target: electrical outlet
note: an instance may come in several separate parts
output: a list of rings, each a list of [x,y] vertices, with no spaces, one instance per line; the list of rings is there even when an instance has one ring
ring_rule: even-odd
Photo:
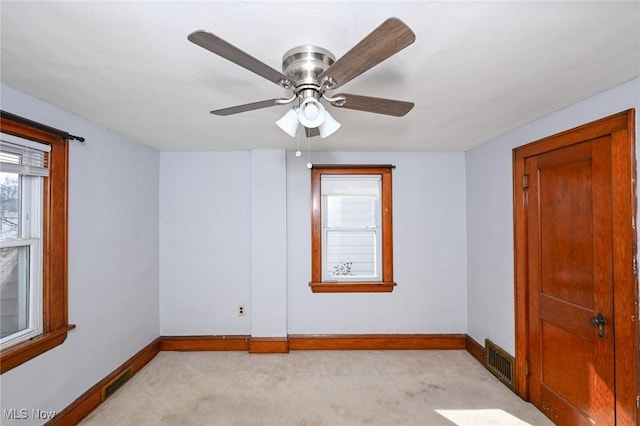
[[[245,310],[245,306],[243,305],[238,305],[238,316],[244,316],[246,311]]]

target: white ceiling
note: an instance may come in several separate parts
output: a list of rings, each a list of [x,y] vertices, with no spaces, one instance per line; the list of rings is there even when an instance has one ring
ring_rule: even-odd
[[[289,107],[280,106],[223,117],[208,114],[210,110],[289,95],[284,89],[187,41],[187,35],[197,29],[209,30],[279,71],[283,54],[292,47],[309,43],[326,48],[339,58],[388,17],[400,17],[415,33],[417,42],[339,89],[348,93],[410,101],[417,104],[409,114],[400,118],[329,107],[333,116],[343,124],[340,130],[326,139],[312,138],[312,150],[463,151],[519,126],[640,75],[640,2],[598,1],[570,2],[347,1],[293,2],[271,1],[136,1],[41,2],[1,0],[0,6],[1,22],[1,82],[160,150],[296,149],[296,142],[273,124]]]

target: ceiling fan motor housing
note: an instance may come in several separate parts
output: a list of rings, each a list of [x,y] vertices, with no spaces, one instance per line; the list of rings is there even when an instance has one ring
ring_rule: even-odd
[[[286,52],[283,57],[282,66],[283,74],[290,78],[291,81],[295,83],[295,90],[297,94],[300,89],[304,89],[316,86],[320,90],[320,85],[317,77],[336,61],[332,53],[325,49],[316,46],[306,45],[293,48]]]

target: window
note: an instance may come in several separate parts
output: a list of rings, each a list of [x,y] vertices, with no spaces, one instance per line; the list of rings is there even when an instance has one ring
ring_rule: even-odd
[[[42,179],[49,174],[46,165],[46,155],[50,151],[49,146],[2,134],[0,140],[0,349],[38,335],[42,330],[42,309],[41,305],[42,287],[41,273],[42,269]]]
[[[312,209],[312,277],[310,285],[313,292],[391,292],[395,284],[393,277],[391,166],[364,165],[344,166],[313,166],[311,173]]]
[[[322,282],[334,281],[338,282],[351,281],[380,281],[381,246],[380,241],[381,232],[380,219],[381,214],[380,203],[380,186],[381,180],[379,175],[365,175],[361,176],[345,175],[321,175],[321,213],[320,218],[322,226],[321,242],[323,250],[322,257]]]
[[[66,139],[54,132],[43,130],[25,119],[16,120],[3,111],[0,117],[2,132],[0,146],[0,194],[2,205],[0,209],[0,314],[0,374],[5,372],[27,361],[64,342],[68,331],[76,326],[68,325],[67,312],[67,182],[68,144]]]

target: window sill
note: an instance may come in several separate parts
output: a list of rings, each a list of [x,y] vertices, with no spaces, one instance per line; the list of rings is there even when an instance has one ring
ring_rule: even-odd
[[[31,339],[14,345],[4,349],[0,353],[0,375],[63,343],[66,339],[68,331],[73,329],[76,325],[69,325],[52,332],[42,334]]]
[[[397,283],[393,282],[342,282],[338,283],[320,282],[310,282],[309,285],[313,293],[359,293],[382,292],[392,292]]]

